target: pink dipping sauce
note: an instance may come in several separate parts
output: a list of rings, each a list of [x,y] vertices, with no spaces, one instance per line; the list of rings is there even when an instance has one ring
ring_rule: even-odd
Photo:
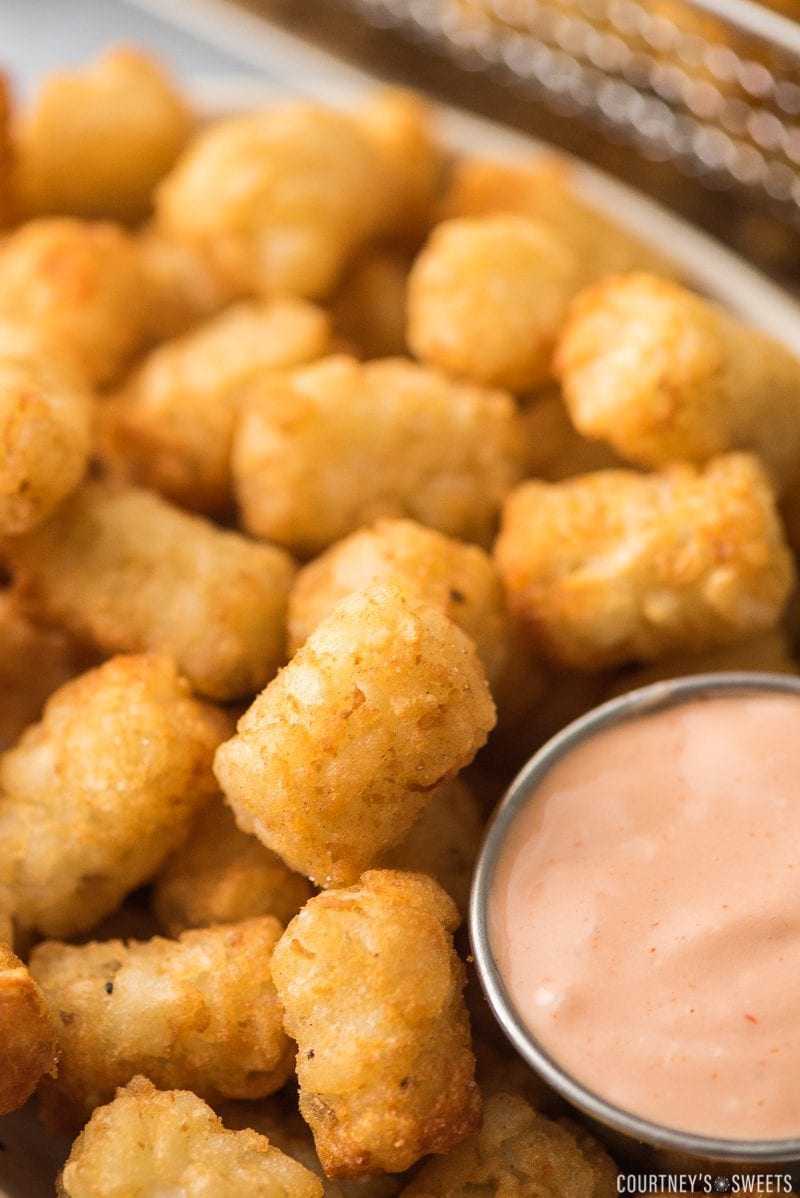
[[[489,902],[490,940],[498,968],[519,1017],[560,1067],[594,1093],[629,1112],[676,1130],[737,1140],[770,1140],[800,1136],[800,697],[765,694],[699,699],[598,732],[557,762],[513,824],[500,856]]]

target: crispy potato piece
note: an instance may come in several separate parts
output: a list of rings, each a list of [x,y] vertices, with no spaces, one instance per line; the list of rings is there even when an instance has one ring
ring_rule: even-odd
[[[678,458],[701,464],[714,455],[738,448],[758,453],[778,487],[800,482],[800,361],[779,344],[755,330],[745,328],[713,306],[672,281],[641,273],[609,279],[579,296],[559,342],[556,365],[571,418],[581,433],[607,441],[625,459],[644,466],[660,466]]]
[[[85,471],[91,445],[90,425],[93,409],[92,397],[82,384],[42,345],[37,345],[17,326],[4,323],[0,325],[0,481],[0,535],[15,535],[27,532],[43,521],[78,484]]]
[[[370,248],[355,261],[345,275],[331,303],[335,332],[356,347],[359,355],[369,359],[406,355],[407,351],[405,332],[407,280],[410,264],[406,257],[395,251],[384,248]]]
[[[427,874],[436,880],[454,901],[462,917],[467,913],[473,869],[482,841],[482,822],[479,804],[467,785],[458,777],[437,788],[427,807],[401,844],[386,854],[381,863],[381,868],[407,871]]]
[[[698,652],[751,637],[776,625],[794,584],[794,569],[775,510],[771,487],[758,460],[746,454],[717,457],[702,471],[680,464],[652,476],[626,471],[602,471],[558,484],[526,482],[509,497],[495,554],[508,591],[510,605],[525,622],[541,651],[559,663],[593,670],[637,660],[648,661],[675,652]]]
[[[155,193],[159,226],[168,234],[204,250],[233,286],[264,297],[285,294],[317,299],[332,289],[349,257],[381,226],[387,201],[381,160],[352,119],[312,104],[295,102],[216,122],[196,137]]]
[[[216,790],[210,770],[212,753],[229,728],[227,716],[193,699],[169,658],[152,656],[116,658],[62,686],[48,701],[41,723],[29,728],[17,746],[0,757],[0,888],[9,887],[16,924],[52,936],[65,936],[89,927],[116,908],[125,895],[155,874],[165,859],[187,834],[193,816]]]
[[[270,370],[310,361],[327,351],[329,339],[328,317],[319,309],[298,299],[268,303],[244,302],[226,309],[222,314],[179,339],[162,344],[147,357],[114,398],[101,405],[101,445],[114,470],[129,479],[150,486],[178,504],[200,512],[223,512],[233,506],[230,461],[234,423],[243,391],[249,382]]]
[[[314,1145],[313,1135],[298,1111],[295,1101],[290,1101],[285,1092],[258,1102],[229,1102],[220,1105],[217,1110],[225,1126],[236,1130],[250,1128],[267,1137],[271,1144],[302,1164],[322,1180],[323,1198],[396,1198],[404,1183],[402,1176],[386,1174],[367,1175],[347,1180],[326,1178]]]
[[[43,1073],[55,1073],[58,1051],[56,1024],[46,999],[23,963],[5,943],[0,942],[0,1114],[4,1114],[23,1105],[31,1095]]]
[[[560,393],[554,389],[540,395],[522,410],[521,417],[528,453],[527,472],[530,476],[553,482],[602,469],[616,468],[625,465],[611,448],[602,442],[583,437],[572,425]]]
[[[402,1193],[402,1198],[527,1198],[534,1194],[546,1198],[609,1198],[616,1193],[617,1170],[599,1144],[584,1132],[549,1120],[540,1115],[518,1094],[500,1093],[486,1100],[483,1130],[441,1159],[427,1162]]]
[[[58,214],[133,222],[140,220],[149,212],[152,189],[173,164],[189,135],[192,115],[171,81],[152,57],[128,46],[108,51],[83,69],[48,76],[30,109],[21,115],[16,137],[17,181],[21,209],[25,215]]]
[[[292,1071],[293,1047],[282,1029],[281,1011],[272,979],[271,957],[283,929],[276,919],[266,916],[234,924],[185,932],[176,942],[157,937],[145,942],[115,940],[72,946],[52,941],[36,946],[30,957],[30,970],[58,1017],[61,1052],[57,1079],[44,1079],[40,1086],[44,1120],[53,1129],[69,1132],[81,1127],[95,1107],[110,1100],[116,1088],[141,1072],[162,1088],[189,1088],[210,1102],[229,1097],[253,1098],[272,1093],[285,1083]]]
[[[382,520],[343,539],[301,570],[289,597],[289,651],[295,652],[324,617],[348,594],[377,582],[396,581],[422,601],[439,607],[475,642],[501,720],[519,707],[521,666],[527,674],[522,690],[535,699],[541,690],[536,667],[521,641],[517,626],[507,610],[502,587],[494,562],[484,551],[407,520]]]
[[[12,233],[0,248],[0,320],[30,325],[57,348],[68,364],[90,385],[105,384],[118,375],[144,338],[145,287],[133,239],[122,229],[107,223],[90,224],[67,218],[44,218],[27,222]]]
[[[349,596],[319,625],[302,648],[239,721],[237,735],[218,749],[215,765],[216,775],[241,828],[254,833],[292,868],[309,876],[318,886],[347,885],[403,839],[427,805],[436,786],[454,776],[480,749],[495,721],[494,707],[473,643],[438,609],[426,606],[392,586],[377,585]]]
[[[197,692],[222,700],[251,695],[267,683],[284,659],[286,607],[294,569],[285,552],[250,540],[175,509],[149,491],[87,483],[63,505],[51,520],[27,536],[6,543],[15,578],[15,593],[27,609],[43,619],[56,622],[107,652],[144,650],[170,653]]]
[[[321,1183],[307,1169],[271,1145],[265,1137],[251,1130],[228,1131],[210,1108],[194,1094],[180,1090],[158,1091],[145,1077],[137,1076],[107,1105],[98,1108],[73,1146],[57,1185],[58,1198],[163,1198],[167,1194],[240,1198],[324,1198]]]
[[[545,226],[523,216],[503,215],[445,221],[437,226],[413,265],[408,282],[408,310],[407,339],[413,353],[426,363],[481,384],[525,391],[549,379],[553,349],[570,301],[580,287],[580,266],[568,242],[562,241]]]
[[[245,400],[234,442],[232,470],[245,528],[308,557],[364,524],[382,516],[408,516],[452,536],[485,543],[492,534],[501,500],[521,474],[520,430],[511,396],[451,381],[441,374],[397,358],[363,364],[340,354],[303,369],[261,381]]]
[[[240,831],[229,808],[216,800],[201,813],[186,844],[167,861],[154,886],[153,908],[160,925],[169,936],[176,937],[187,929],[234,922],[255,916],[273,915],[285,926],[313,893],[306,878],[290,870],[283,861],[253,837]]]
[[[444,148],[434,134],[434,116],[432,108],[415,93],[400,89],[386,88],[371,94],[354,115],[356,123],[374,150],[385,178],[387,203],[381,232],[413,243],[423,236],[432,223],[434,206],[442,185],[446,160]]]
[[[478,1128],[481,1114],[466,1010],[463,1003],[464,968],[453,950],[451,935],[459,920],[451,900],[430,877],[390,871],[368,871],[354,888],[315,896],[291,923],[276,948],[273,961],[275,983],[285,1011],[286,1029],[298,1042],[297,1068],[300,1085],[300,1111],[313,1130],[317,1151],[327,1175],[351,1178],[375,1170],[402,1172],[427,1152],[445,1152]]]
[[[440,219],[516,214],[540,222],[572,249],[579,263],[584,285],[610,274],[639,269],[651,270],[669,276],[675,273],[674,263],[650,244],[641,241],[579,196],[574,189],[571,168],[562,157],[543,155],[523,164],[502,163],[484,159],[465,158],[456,163],[440,208]]]
[[[20,611],[8,592],[0,590],[0,751],[17,740],[26,727],[39,718],[47,698],[60,686],[95,663],[94,654],[79,644],[62,629],[38,627]]]
[[[147,224],[136,236],[135,243],[143,276],[147,305],[145,316],[146,341],[157,343],[186,333],[195,325],[216,315],[228,304],[240,297],[242,291],[234,289],[202,250],[166,235],[153,224]]]
[[[11,140],[11,90],[9,81],[6,75],[0,71],[0,228],[10,224],[15,214],[15,199],[13,183],[13,154]]]
[[[649,666],[640,666],[620,672],[611,680],[606,697],[611,698],[637,688],[667,679],[709,672],[740,671],[765,671],[774,673],[793,674],[800,672],[800,667],[792,655],[788,637],[784,629],[774,629],[755,638],[731,645],[727,645],[702,653],[668,656]]]

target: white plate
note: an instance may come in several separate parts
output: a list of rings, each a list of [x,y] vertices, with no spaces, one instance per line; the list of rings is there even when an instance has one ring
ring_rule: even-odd
[[[641,194],[573,158],[576,186],[584,197],[623,225],[671,256],[693,284],[751,324],[763,329],[795,350],[800,349],[800,304],[731,252]],[[301,93],[338,106],[351,107],[376,82],[313,51],[283,33],[276,43],[276,73],[284,67],[292,76],[275,84],[240,76],[197,80],[190,90],[197,104],[210,115],[219,115],[286,98],[287,92]],[[32,1103],[22,1111],[0,1118],[0,1198],[44,1198],[52,1193],[55,1175],[69,1150],[69,1142],[44,1136]],[[453,150],[513,161],[553,149],[541,143],[487,121],[446,107],[438,108],[441,133]]]

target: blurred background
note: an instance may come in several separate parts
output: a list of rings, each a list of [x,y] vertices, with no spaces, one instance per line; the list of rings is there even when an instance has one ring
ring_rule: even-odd
[[[24,93],[47,70],[84,59],[109,42],[135,39],[159,53],[183,79],[236,74],[304,87],[284,38],[287,33],[383,80],[420,88],[433,96],[553,142],[642,189],[706,229],[780,280],[800,288],[800,0],[366,0],[0,0],[0,30],[3,58],[16,64],[15,85]],[[325,59],[312,59],[299,70],[327,71]]]

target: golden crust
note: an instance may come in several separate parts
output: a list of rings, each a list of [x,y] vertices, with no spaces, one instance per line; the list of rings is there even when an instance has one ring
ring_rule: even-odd
[[[4,1114],[23,1105],[34,1090],[43,1073],[55,1073],[58,1051],[58,1045],[55,1021],[45,998],[25,966],[6,944],[0,942],[0,1114]]]
[[[90,385],[105,384],[117,376],[144,340],[145,287],[133,239],[119,227],[108,223],[88,223],[68,218],[43,218],[27,222],[11,233],[0,249],[0,320],[33,326],[37,334],[51,343],[80,378]]]
[[[274,974],[289,1033],[297,1040],[301,1113],[312,1128],[319,1157],[328,1176],[351,1177],[377,1170],[402,1171],[428,1152],[444,1152],[477,1129],[481,1116],[467,1016],[463,1001],[464,972],[448,934],[458,921],[455,909],[443,891],[428,877],[391,871],[370,871],[353,887],[316,896],[290,924],[274,953]]]
[[[218,121],[195,137],[155,194],[159,226],[168,234],[204,250],[235,287],[266,297],[285,294],[317,299],[332,288],[351,254],[379,229],[387,204],[380,159],[351,119],[313,104],[289,103],[256,113]]]
[[[101,410],[101,452],[116,474],[152,488],[178,504],[199,512],[224,512],[233,506],[230,463],[233,429],[242,395],[249,382],[270,371],[310,361],[327,351],[329,339],[328,317],[319,309],[298,299],[267,303],[241,302],[182,337],[165,343],[150,353],[116,395],[103,403]]]
[[[266,1137],[249,1130],[227,1131],[212,1110],[196,1095],[182,1090],[160,1091],[140,1075],[123,1088],[109,1104],[98,1108],[74,1145],[57,1185],[58,1198],[147,1198],[163,1198],[164,1194],[207,1195],[221,1198],[323,1198],[322,1186],[312,1173],[270,1144]]]
[[[293,1049],[282,1028],[280,1008],[271,975],[272,951],[283,929],[277,920],[266,916],[231,925],[185,932],[176,942],[156,937],[145,942],[115,940],[71,946],[52,941],[37,946],[31,954],[30,970],[57,1016],[61,1053],[57,1079],[45,1078],[40,1087],[44,1119],[51,1128],[67,1132],[79,1129],[95,1108],[113,1097],[115,1088],[141,1072],[162,1088],[187,1088],[211,1102],[230,1097],[255,1098],[277,1091],[291,1074]]]
[[[278,856],[265,847],[254,837],[240,831],[229,808],[220,801],[213,801],[199,816],[186,843],[167,862],[157,878],[153,892],[153,908],[160,925],[169,936],[176,937],[187,929],[234,922],[259,915],[272,915],[285,926],[312,894],[311,887],[305,878],[289,869]]]
[[[49,521],[31,534],[6,544],[15,579],[15,592],[26,609],[42,619],[58,623],[106,652],[169,652],[197,692],[222,700],[251,695],[266,684],[285,657],[286,604],[295,568],[282,550],[256,543],[178,510],[149,491],[90,483],[78,490]]]
[[[494,529],[499,503],[521,474],[520,432],[513,403],[509,395],[451,381],[444,375],[397,358],[362,364],[341,354],[291,373],[263,380],[246,399],[234,441],[233,474],[245,528],[308,557],[357,528],[382,516],[410,517],[450,535],[485,544]]]
[[[794,569],[774,506],[774,495],[757,459],[739,453],[715,459],[703,470],[677,465],[658,474],[642,475],[625,471],[602,471],[558,484],[526,482],[509,497],[495,554],[510,601],[542,652],[559,663],[589,669],[655,659],[671,652],[697,652],[751,637],[776,625],[794,584]]]
[[[483,1129],[440,1160],[427,1162],[402,1193],[402,1198],[527,1198],[534,1194],[546,1198],[611,1198],[616,1192],[617,1170],[599,1144],[585,1132],[566,1124],[556,1123],[539,1115],[519,1094],[499,1093],[486,1100]]]
[[[743,448],[759,454],[777,485],[800,481],[800,362],[782,346],[759,333],[743,327],[704,300],[672,281],[640,272],[607,280],[580,295],[574,304],[559,343],[556,364],[570,416],[581,433],[607,441],[626,460],[646,466],[659,466],[680,458],[700,464],[716,454]]]
[[[29,728],[17,746],[0,757],[0,885],[10,889],[16,923],[52,935],[67,935],[88,928],[114,909],[126,894],[152,876],[186,834],[193,816],[216,789],[210,769],[212,753],[230,725],[220,713],[194,700],[168,657],[119,657],[64,685],[48,700],[41,723]]]
[[[240,719],[237,735],[218,749],[215,774],[242,828],[255,834],[294,868],[321,886],[347,885],[404,838],[429,801],[433,791],[472,759],[495,722],[494,708],[475,649],[464,633],[435,608],[425,606],[391,586],[374,586],[347,597],[317,628],[300,651]]]
[[[201,321],[211,318],[239,296],[239,292],[225,280],[206,254],[194,247],[166,235],[150,223],[137,233],[135,243],[143,278],[147,304],[145,319],[146,341],[156,343],[184,334]]]
[[[579,266],[568,243],[560,240],[546,227],[520,215],[501,215],[448,221],[438,224],[412,267],[408,283],[408,341],[413,353],[424,362],[480,384],[522,390],[538,386],[549,378],[553,349],[569,303],[580,286]]]
[[[17,186],[23,215],[64,214],[96,219],[141,220],[149,210],[153,188],[174,162],[188,136],[192,120],[187,105],[153,58],[127,46],[108,51],[88,66],[72,71],[48,76],[30,109],[22,113],[16,130]]]

